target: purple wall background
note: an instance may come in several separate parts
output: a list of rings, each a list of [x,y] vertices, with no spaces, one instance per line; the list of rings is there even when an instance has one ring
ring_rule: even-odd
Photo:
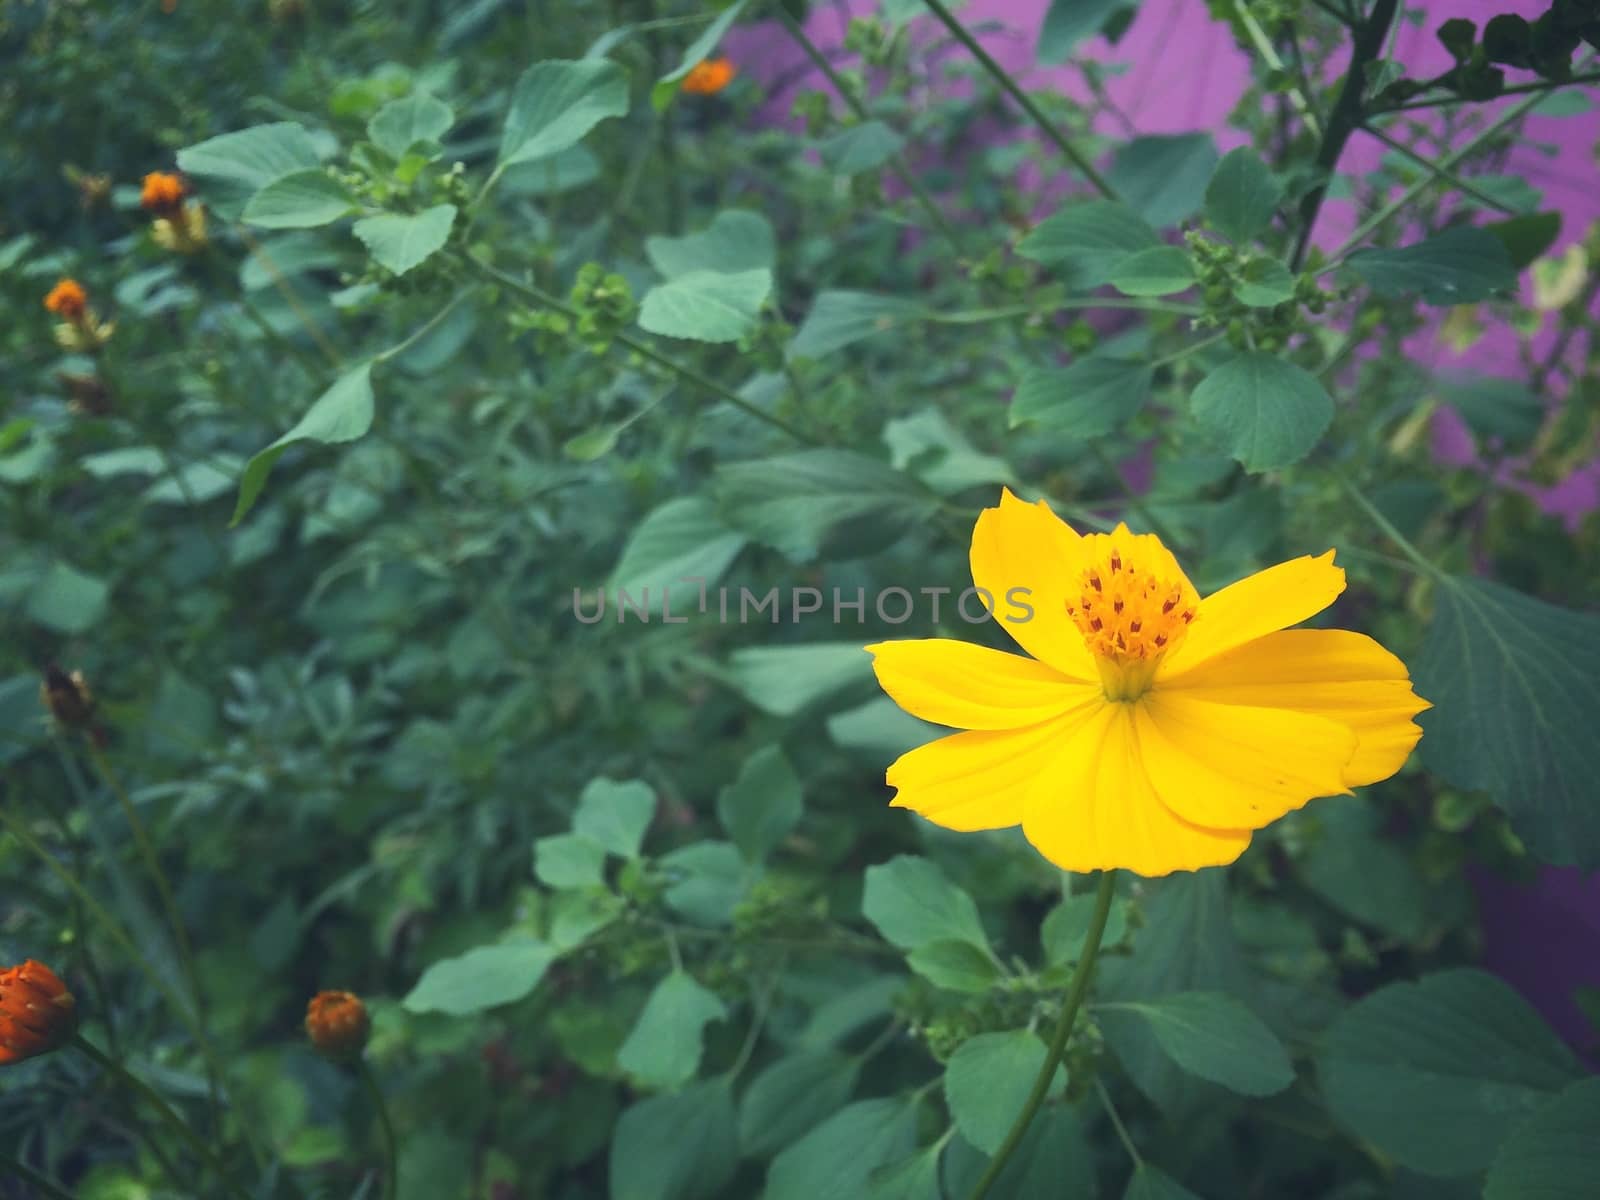
[[[1199,0],[1144,0],[1132,24],[1115,48],[1098,38],[1081,45],[1080,54],[1130,68],[1105,82],[1110,99],[1142,134],[1210,131],[1223,152],[1248,140],[1226,120],[1250,78],[1250,58]],[[1600,987],[1600,875],[1547,867],[1532,884],[1520,884],[1483,874],[1473,877],[1482,916],[1486,964],[1517,986],[1570,1041],[1589,1048],[1595,1032],[1572,998],[1577,986]],[[1504,173],[1520,176],[1545,195],[1543,208],[1560,210],[1564,221],[1551,255],[1580,240],[1600,215],[1594,149],[1600,138],[1600,108],[1574,116],[1531,116]],[[1069,66],[1041,68],[1034,64],[1037,33],[1049,0],[968,0],[959,13],[967,28],[992,27],[979,35],[989,53],[1030,87],[1051,88],[1085,102],[1092,98],[1078,71]],[[807,66],[802,53],[775,23],[755,23],[734,30],[724,48],[757,84],[773,90],[760,112],[763,120],[785,122],[797,87],[827,87]],[[1534,18],[1548,6],[1543,0],[1435,0],[1403,7],[1425,15],[1420,24],[1400,23],[1394,55],[1412,77],[1427,77],[1448,68],[1451,61],[1433,31],[1450,16],[1483,21],[1506,10]],[[1432,370],[1517,378],[1523,374],[1517,334],[1493,325],[1473,346],[1459,352],[1437,334],[1437,322],[1407,343],[1414,361]],[[1551,488],[1521,485],[1542,507],[1573,522],[1600,505],[1599,455]],[[835,60],[850,16],[875,14],[876,0],[819,0],[811,13],[807,32]],[[1472,439],[1452,412],[1436,415],[1433,442],[1440,458],[1459,464],[1474,461]],[[1341,243],[1357,223],[1352,202],[1329,199],[1318,224],[1318,244],[1331,248]],[[1358,130],[1341,160],[1341,170],[1357,174],[1376,168],[1387,148]],[[1045,180],[1032,173],[1018,181],[1039,194],[1042,212],[1062,190],[1063,179]],[[1547,355],[1555,337],[1556,315],[1547,313],[1532,345],[1536,356]],[[912,23],[913,38],[924,45],[938,39],[943,31],[926,16]],[[1123,138],[1125,130],[1108,117],[1101,132]],[[1524,299],[1532,300],[1532,284],[1524,274]],[[1533,79],[1513,70],[1509,82]],[[1489,107],[1491,112],[1515,102],[1507,99]]]

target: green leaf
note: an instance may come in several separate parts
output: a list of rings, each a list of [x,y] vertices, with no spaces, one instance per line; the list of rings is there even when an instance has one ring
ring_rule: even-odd
[[[735,273],[701,270],[688,272],[653,287],[644,295],[637,321],[644,330],[663,336],[717,343],[738,341],[755,327],[761,308],[772,290],[772,272],[764,267]]]
[[[295,229],[322,226],[342,218],[356,209],[355,203],[343,185],[319,167],[287,174],[269,183],[254,195],[245,206],[241,219],[248,224],[271,229]]]
[[[70,635],[83,634],[94,628],[104,616],[111,589],[104,579],[87,574],[60,560],[54,560],[42,573],[27,595],[25,611],[29,620],[60,633]]]
[[[537,160],[521,163],[506,170],[499,185],[502,193],[521,196],[539,197],[559,194],[585,186],[599,179],[601,172],[601,163],[597,156],[584,145],[579,144]]]
[[[1505,1140],[1490,1167],[1483,1192],[1484,1200],[1590,1200],[1600,1170],[1600,1077],[1592,1077],[1573,1084],[1538,1110]]]
[[[1313,808],[1320,831],[1299,863],[1306,885],[1344,915],[1408,943],[1420,942],[1426,931],[1427,886],[1408,853],[1383,833],[1378,811],[1354,797],[1328,797]]]
[[[567,833],[537,839],[534,844],[536,877],[548,887],[560,889],[599,886],[604,883],[606,848],[583,834]]]
[[[819,147],[823,163],[833,172],[843,175],[852,175],[882,167],[900,151],[904,144],[904,138],[880,120],[868,120],[824,139]]]
[[[870,658],[859,641],[832,643],[813,643],[791,646],[751,646],[735,650],[728,661],[729,681],[756,707],[774,716],[792,716],[849,685],[866,682],[872,678]]]
[[[767,746],[747,758],[734,782],[720,791],[717,802],[717,812],[724,829],[747,860],[758,863],[764,860],[792,830],[801,817],[803,805],[801,784],[779,746]]]
[[[964,891],[952,884],[936,864],[921,857],[903,855],[867,869],[861,911],[889,942],[908,951],[940,940],[961,940],[986,952],[989,946],[973,899]]]
[[[416,214],[384,214],[358,220],[352,230],[377,263],[399,277],[420,264],[443,247],[448,240],[457,212],[455,205],[443,203]]]
[[[402,1001],[402,1007],[413,1013],[438,1012],[456,1016],[470,1015],[523,999],[535,989],[555,956],[549,945],[529,939],[478,947],[459,956],[442,960],[429,967]]]
[[[1423,764],[1456,787],[1483,790],[1508,813],[1519,836],[1546,862],[1600,868],[1600,808],[1594,800],[1594,713],[1600,710],[1600,617],[1560,608],[1483,579],[1445,576],[1438,583],[1435,614],[1414,671],[1417,691],[1436,706],[1416,719],[1425,731],[1420,745]]]
[[[367,126],[368,138],[392,158],[398,160],[413,146],[420,143],[439,141],[454,123],[454,114],[450,106],[425,92],[417,90],[402,98],[388,102],[372,117]]]
[[[855,558],[886,548],[929,517],[937,508],[937,498],[915,480],[876,459],[847,450],[813,449],[749,462],[725,463],[717,467],[713,485],[724,518],[759,542],[773,547],[798,564],[819,558]],[[780,588],[780,599],[789,592]]]
[[[907,961],[911,969],[939,987],[958,992],[981,993],[988,991],[1000,978],[1000,971],[989,955],[969,942],[954,940],[940,940],[920,945],[908,954]]]
[[[1285,1049],[1270,1029],[1241,1003],[1221,993],[1197,991],[1171,994],[1149,1002],[1117,1004],[1119,1010],[1132,1013],[1147,1022],[1158,1045],[1184,1070],[1245,1095],[1264,1096],[1280,1092],[1294,1081],[1294,1072]]]
[[[1438,377],[1435,381],[1443,398],[1460,416],[1480,442],[1490,441],[1496,449],[1523,450],[1530,445],[1543,425],[1548,412],[1546,401],[1530,389],[1524,380],[1475,374]]]
[[[602,60],[553,60],[534,64],[521,75],[514,89],[499,152],[500,168],[552,155],[573,146],[604,119],[625,115],[628,107],[627,74],[612,61]]]
[[[1018,255],[1063,270],[1071,287],[1087,289],[1106,284],[1118,264],[1135,253],[1163,245],[1152,226],[1127,205],[1106,201],[1075,201],[1036,226],[1017,246]]]
[[[610,1200],[707,1200],[722,1193],[737,1168],[739,1156],[730,1079],[725,1077],[691,1086],[679,1093],[655,1096],[636,1103],[623,1112],[616,1126],[609,1154]]]
[[[705,1026],[714,1021],[725,1020],[728,1014],[722,1000],[681,969],[670,973],[654,988],[633,1029],[617,1053],[617,1065],[645,1087],[672,1089],[690,1080],[699,1068]]]
[[[946,1064],[945,1093],[956,1128],[971,1144],[988,1154],[996,1153],[1020,1112],[1047,1057],[1047,1048],[1041,1039],[1030,1031],[1016,1031],[979,1034],[962,1043]],[[1065,1085],[1065,1072],[1058,1066],[1048,1094],[1057,1095]]]
[[[779,1154],[772,1162],[762,1200],[818,1200],[822,1197],[842,1199],[863,1195],[876,1168],[906,1156],[914,1144],[916,1108],[901,1098],[882,1098],[855,1102],[843,1108]]]
[[[590,781],[581,794],[572,822],[573,831],[594,841],[610,853],[626,859],[637,859],[645,835],[656,811],[656,797],[649,785],[637,780],[618,782],[602,776]]]
[[[1051,0],[1041,25],[1036,52],[1037,62],[1052,65],[1066,62],[1080,42],[1101,32],[1116,15],[1134,8],[1133,0]]]
[[[1562,224],[1562,215],[1558,211],[1525,214],[1486,224],[1483,229],[1498,238],[1504,246],[1513,270],[1520,270],[1529,266],[1549,249],[1559,234]]]
[[[1246,263],[1232,287],[1233,294],[1242,303],[1250,307],[1273,307],[1292,299],[1295,294],[1295,278],[1286,265],[1276,259],[1260,257]]]
[[[292,173],[319,167],[320,160],[308,132],[297,123],[279,122],[224,134],[178,151],[176,161],[180,170],[202,184],[200,191],[213,206],[226,216],[237,216],[246,202],[256,193],[275,180]]]
[[[861,1059],[826,1049],[807,1049],[777,1060],[754,1079],[739,1103],[739,1142],[746,1156],[768,1156],[797,1140],[847,1103],[860,1074]]]
[[[1136,1168],[1123,1195],[1123,1200],[1201,1200],[1198,1196],[1158,1169],[1146,1163],[1139,1163]]]
[[[1200,210],[1211,178],[1218,164],[1218,154],[1210,133],[1189,133],[1176,135],[1155,135],[1135,138],[1118,148],[1109,172],[1109,181],[1126,204],[1156,228],[1170,227]]]
[[[1195,286],[1195,275],[1188,255],[1183,249],[1172,246],[1156,246],[1134,253],[1117,264],[1109,278],[1111,285],[1126,295],[1138,297],[1162,296],[1181,292]]]
[[[1045,1197],[1078,1200],[1098,1195],[1094,1162],[1096,1156],[1079,1115],[1064,1103],[1045,1104],[988,1192],[988,1200],[1040,1200]],[[959,1135],[950,1142],[945,1159],[947,1196],[962,1199],[970,1195],[990,1159]]]
[[[645,242],[646,256],[658,272],[669,279],[699,271],[708,271],[735,274],[764,268],[770,270],[776,266],[776,238],[771,225],[761,214],[743,208],[720,211],[705,230],[679,237],[651,236]]]
[[[253,506],[275,462],[290,446],[303,441],[336,444],[354,441],[370,431],[374,414],[374,396],[371,384],[372,363],[367,361],[345,373],[325,391],[295,426],[248,461],[239,481],[239,495],[230,524],[236,526]]]
[[[1077,962],[1085,941],[1096,905],[1096,897],[1090,892],[1065,897],[1046,917],[1040,928],[1040,937],[1047,964],[1064,965]],[[1102,950],[1119,945],[1127,936],[1127,902],[1119,897],[1113,897],[1101,943]]]
[[[1396,296],[1417,293],[1426,304],[1453,305],[1481,301],[1515,286],[1517,276],[1504,242],[1486,229],[1469,226],[1456,226],[1416,244],[1397,249],[1367,249],[1350,255],[1345,266],[1381,295]]]
[[[1510,1131],[1583,1073],[1572,1053],[1518,994],[1482,970],[1461,969],[1435,973],[1415,982],[1386,985],[1345,1011],[1327,1031],[1318,1058],[1320,1083],[1329,1108],[1340,1122],[1403,1165],[1432,1176],[1468,1175],[1488,1166]]]
[[[650,97],[652,106],[658,113],[663,111],[672,103],[678,92],[682,79],[698,64],[711,56],[723,37],[742,13],[748,0],[737,0],[721,12],[718,16],[685,50],[679,66],[656,82],[652,87]]]
[[[1284,193],[1283,185],[1249,147],[1238,147],[1227,154],[1218,163],[1205,192],[1205,215],[1212,225],[1235,243],[1245,244],[1268,228]]]
[[[614,591],[626,591],[633,596],[666,596],[675,619],[697,607],[703,590],[713,589],[747,542],[745,535],[731,529],[721,520],[711,502],[703,497],[691,496],[668,501],[648,514],[628,538],[607,586]]]
[[[670,882],[663,895],[667,905],[694,924],[715,928],[730,925],[735,910],[747,893],[755,875],[734,845],[720,841],[697,841],[661,856],[658,863]]]
[[[892,418],[883,426],[882,437],[890,452],[891,465],[897,470],[910,472],[929,487],[943,495],[950,495],[983,484],[1016,484],[1015,473],[1004,459],[979,453],[938,409],[925,408],[908,416]]]
[[[865,1200],[943,1200],[940,1179],[940,1164],[943,1146],[936,1142],[907,1159],[882,1166],[874,1171],[869,1179]]]
[[[869,337],[892,330],[925,315],[925,309],[919,303],[900,297],[845,290],[823,290],[816,295],[811,309],[787,349],[788,358],[819,358]]]
[[[1319,381],[1301,368],[1267,353],[1249,351],[1238,355],[1212,370],[1191,393],[1191,408],[1198,422],[1215,437],[1250,471],[1263,471],[1290,465],[1307,456],[1333,418],[1333,402]]]
[[[1024,375],[1014,393],[1008,417],[1012,428],[1028,422],[1081,439],[1097,438],[1119,428],[1142,408],[1150,392],[1152,372],[1147,363],[1098,355],[1079,357],[1067,367],[1030,368]]]

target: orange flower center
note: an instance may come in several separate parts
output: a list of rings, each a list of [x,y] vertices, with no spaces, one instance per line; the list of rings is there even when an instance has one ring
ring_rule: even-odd
[[[1064,605],[1098,664],[1108,699],[1131,700],[1147,692],[1159,659],[1182,639],[1198,612],[1199,597],[1185,578],[1172,576],[1115,535],[1091,535],[1085,543],[1102,543],[1081,571],[1079,595],[1068,598]]]

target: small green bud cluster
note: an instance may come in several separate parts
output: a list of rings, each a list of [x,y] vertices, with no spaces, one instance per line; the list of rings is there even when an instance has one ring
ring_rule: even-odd
[[[1197,320],[1198,325],[1223,328],[1230,344],[1237,349],[1253,348],[1270,353],[1284,349],[1292,337],[1306,327],[1301,310],[1316,316],[1322,314],[1335,295],[1320,288],[1313,274],[1303,274],[1292,281],[1292,292],[1277,304],[1247,304],[1240,298],[1242,289],[1261,285],[1267,271],[1275,269],[1281,279],[1284,273],[1276,260],[1210,238],[1198,231],[1191,231],[1185,236],[1195,263],[1206,314]]]
[[[633,320],[637,310],[627,279],[618,273],[606,271],[600,264],[592,261],[580,267],[567,301],[577,315],[571,331],[590,352],[597,355],[606,352],[615,336]]]

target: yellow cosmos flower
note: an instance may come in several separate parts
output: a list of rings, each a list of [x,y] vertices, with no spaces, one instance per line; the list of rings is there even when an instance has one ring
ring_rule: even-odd
[[[1146,877],[1233,862],[1258,830],[1315,797],[1340,794],[1395,774],[1422,734],[1411,718],[1430,706],[1414,694],[1405,665],[1368,636],[1342,630],[1288,629],[1329,605],[1346,585],[1331,552],[1274,565],[1202,599],[1160,539],[1119,526],[1111,533],[1079,536],[1042,502],[1027,505],[1008,491],[977,520],[969,557],[974,584],[992,597],[995,618],[1031,659],[944,638],[869,645],[880,685],[904,710],[929,721],[965,730],[912,750],[888,768],[894,803],[947,828],[966,831],[1018,826],[1046,859],[1074,873],[1123,867]]]

